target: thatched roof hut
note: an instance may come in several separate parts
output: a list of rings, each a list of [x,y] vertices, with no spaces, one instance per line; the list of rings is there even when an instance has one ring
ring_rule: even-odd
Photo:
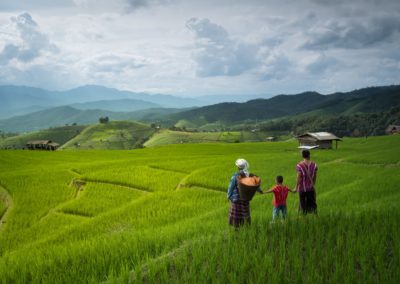
[[[390,135],[392,134],[396,134],[400,133],[400,125],[389,125],[386,129],[386,131],[385,129],[386,134]]]
[[[31,150],[55,150],[61,145],[50,140],[35,140],[33,141],[28,141],[26,144],[27,148]]]
[[[299,148],[315,148],[328,149],[332,149],[332,142],[335,141],[336,143],[336,149],[337,147],[337,141],[341,141],[343,140],[339,138],[333,134],[328,132],[308,132],[304,134],[297,136],[297,138],[299,142]]]

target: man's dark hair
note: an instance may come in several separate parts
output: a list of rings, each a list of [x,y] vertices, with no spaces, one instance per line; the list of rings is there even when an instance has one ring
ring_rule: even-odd
[[[306,159],[310,158],[310,151],[308,150],[303,150],[302,153],[302,157]]]
[[[276,179],[277,183],[283,183],[283,176],[277,176]]]

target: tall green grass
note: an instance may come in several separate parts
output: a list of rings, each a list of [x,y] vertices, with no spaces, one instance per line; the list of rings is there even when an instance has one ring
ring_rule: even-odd
[[[298,195],[290,194],[288,198],[288,221],[271,223],[272,195],[256,195],[251,203],[252,225],[236,231],[227,225],[229,203],[226,199],[226,190],[231,176],[235,171],[234,160],[240,157],[249,160],[252,172],[261,176],[263,189],[273,186],[276,175],[283,175],[287,185],[293,188],[295,181],[295,165],[301,159],[295,142],[175,145],[128,151],[69,151],[45,152],[23,151],[0,151],[0,185],[6,189],[13,202],[7,221],[0,230],[0,283],[79,283],[83,282],[206,283],[263,283],[267,282],[348,283],[396,283],[400,278],[400,213],[399,170],[400,152],[398,148],[400,136],[360,139],[345,139],[338,150],[312,151],[312,157],[318,164],[317,196],[319,216],[299,217],[297,213]],[[73,181],[87,182],[80,189]],[[5,210],[5,203],[0,201],[0,212]]]
[[[136,281],[150,283],[162,282],[177,283],[258,283],[262,282],[279,283],[335,283],[343,281],[347,283],[396,283],[399,279],[399,260],[398,256],[399,246],[399,232],[398,211],[394,215],[372,211],[368,216],[351,214],[343,216],[339,213],[319,217],[291,218],[285,223],[270,224],[267,218],[261,216],[249,227],[236,231],[229,231],[217,236],[210,236],[201,242],[184,246],[174,254],[167,255],[163,258],[152,260],[128,274],[121,276],[117,281],[126,282]]]

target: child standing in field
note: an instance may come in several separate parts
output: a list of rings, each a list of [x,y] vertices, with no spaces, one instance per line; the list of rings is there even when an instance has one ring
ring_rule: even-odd
[[[286,201],[288,194],[289,190],[293,193],[297,193],[295,189],[291,190],[286,186],[283,183],[283,177],[281,176],[277,176],[276,181],[276,185],[272,188],[269,190],[265,191],[265,193],[272,193],[274,194],[273,203],[274,207],[273,209],[273,213],[272,217],[274,222],[277,217],[278,217],[280,212],[282,213],[282,218],[285,219],[286,217],[287,212]]]

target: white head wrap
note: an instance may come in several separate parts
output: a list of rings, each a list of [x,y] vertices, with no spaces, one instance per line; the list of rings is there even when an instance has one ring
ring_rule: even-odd
[[[235,165],[242,171],[243,171],[246,176],[248,177],[250,173],[249,170],[249,163],[244,159],[240,159],[242,158],[235,160]]]

